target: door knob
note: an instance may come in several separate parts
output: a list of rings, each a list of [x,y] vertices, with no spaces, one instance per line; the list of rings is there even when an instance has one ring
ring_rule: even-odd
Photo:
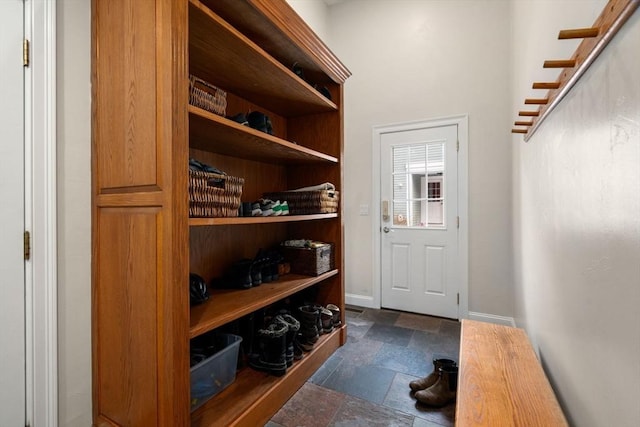
[[[385,233],[389,233],[391,231],[390,228],[385,226],[383,229],[383,230]]]

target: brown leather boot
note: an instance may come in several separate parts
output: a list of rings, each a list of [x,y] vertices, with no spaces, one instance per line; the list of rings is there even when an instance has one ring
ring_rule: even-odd
[[[441,407],[454,401],[456,397],[458,366],[443,366],[439,368],[439,376],[436,382],[430,387],[424,390],[417,391],[415,394],[416,399],[421,403],[430,406],[437,407]]]
[[[433,385],[437,381],[438,377],[438,371],[440,367],[445,366],[456,366],[456,361],[449,359],[433,359],[434,370],[426,377],[416,380],[410,382],[409,385],[412,391],[417,391],[426,389]]]

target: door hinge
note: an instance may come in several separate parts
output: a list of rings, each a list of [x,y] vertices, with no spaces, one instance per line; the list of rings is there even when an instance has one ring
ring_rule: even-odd
[[[456,218],[457,226],[458,230],[460,227],[460,217],[458,216]]]
[[[25,230],[24,235],[24,259],[29,261],[30,257],[30,250],[31,246],[30,241],[30,232]]]
[[[459,140],[457,140],[456,143],[456,151],[459,152]]]
[[[457,305],[461,304],[460,303],[460,295],[461,294],[457,293]]]
[[[29,66],[30,48],[30,44],[28,39],[24,39],[23,42],[23,66],[27,67]]]

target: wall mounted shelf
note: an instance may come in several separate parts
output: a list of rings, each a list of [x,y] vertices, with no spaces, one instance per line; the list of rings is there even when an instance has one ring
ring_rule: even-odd
[[[516,121],[514,125],[522,127],[512,128],[512,133],[524,134],[524,140],[528,141],[543,121],[559,103],[591,65],[628,19],[636,10],[640,4],[640,0],[610,0],[594,23],[592,27],[587,28],[563,30],[559,32],[558,40],[582,38],[583,40],[570,59],[544,61],[543,68],[563,68],[555,82],[533,82],[533,89],[547,89],[548,91],[544,98],[526,99],[524,105],[540,105],[539,109],[532,111],[519,111],[518,116],[533,117],[530,122]]]

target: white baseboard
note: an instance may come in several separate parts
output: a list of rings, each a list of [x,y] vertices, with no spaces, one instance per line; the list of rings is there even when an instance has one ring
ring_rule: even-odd
[[[474,312],[468,311],[468,318],[472,320],[480,321],[502,325],[515,327],[515,321],[513,317],[507,317],[484,313]]]
[[[361,307],[370,308],[381,308],[376,305],[373,296],[367,296],[352,294],[345,294],[345,304],[350,305]]]

